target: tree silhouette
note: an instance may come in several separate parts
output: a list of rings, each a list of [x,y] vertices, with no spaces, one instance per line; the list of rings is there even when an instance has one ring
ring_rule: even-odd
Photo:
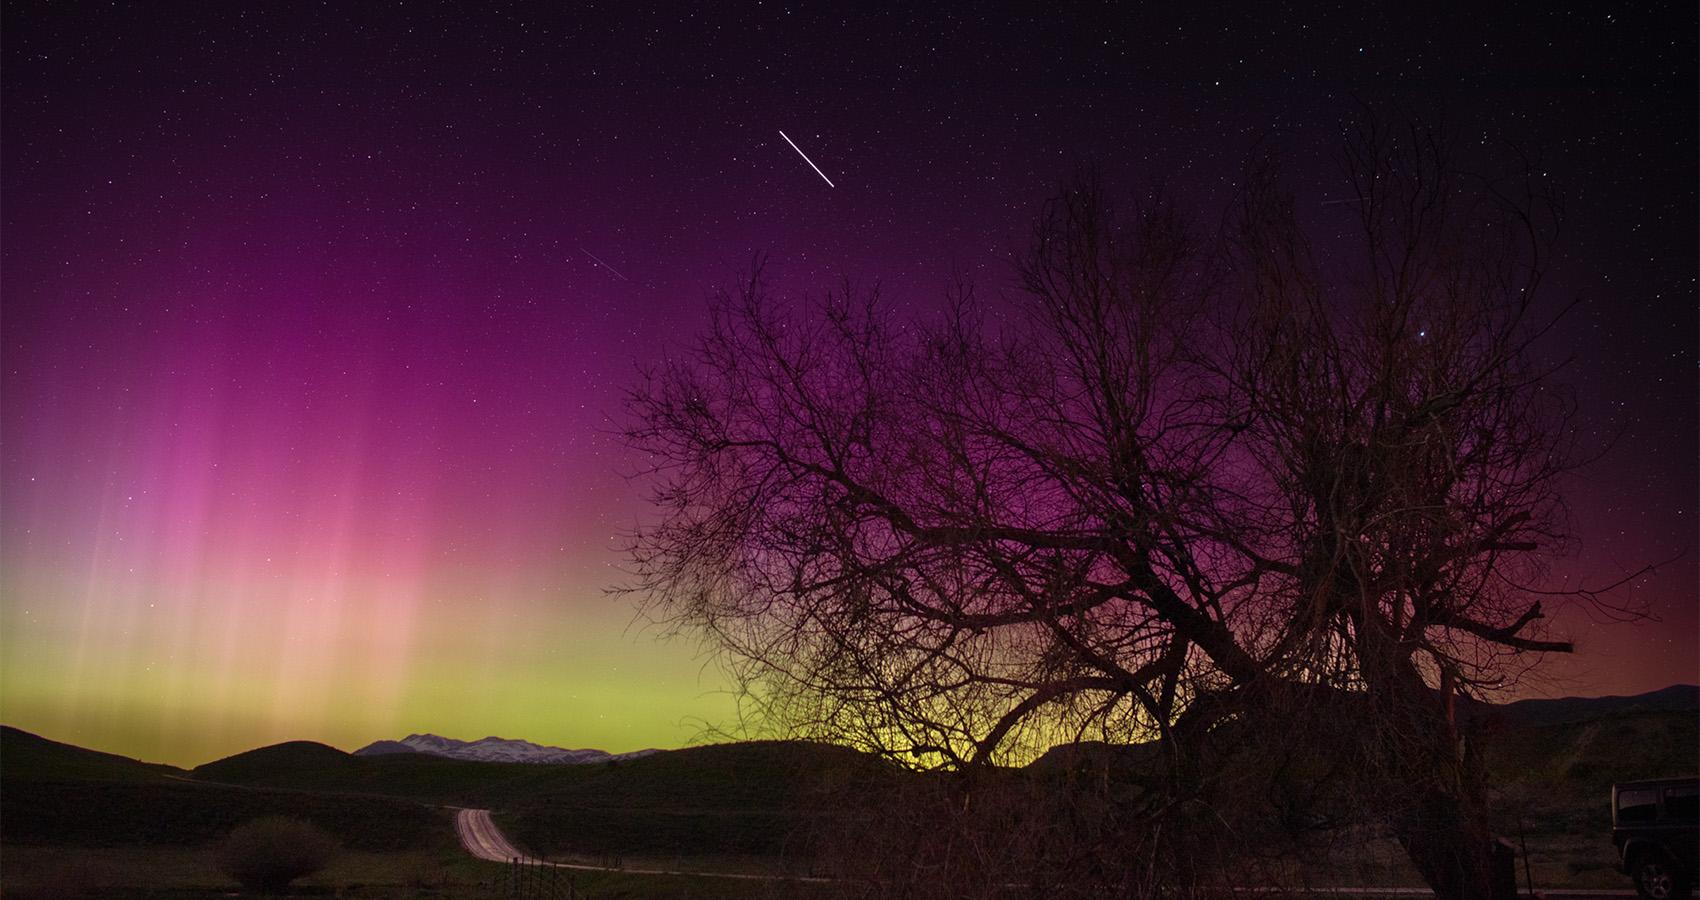
[[[1320,731],[1339,764],[1441,898],[1489,897],[1489,841],[1477,766],[1451,715],[1453,696],[1505,683],[1566,643],[1542,637],[1541,564],[1564,540],[1559,478],[1571,462],[1568,402],[1530,348],[1562,313],[1537,301],[1556,211],[1528,176],[1497,182],[1460,173],[1430,129],[1387,127],[1366,115],[1344,136],[1342,162],[1352,199],[1333,211],[1354,221],[1353,254],[1314,252],[1273,162],[1255,163],[1219,237],[1202,238],[1162,201],[1119,214],[1092,177],[1078,179],[1045,208],[1021,268],[1019,309],[979,301],[969,285],[956,286],[942,315],[922,322],[899,318],[873,292],[835,291],[816,303],[786,306],[767,296],[759,265],[738,289],[719,294],[710,327],[692,355],[651,373],[633,393],[629,442],[655,462],[659,519],[633,540],[634,589],[664,622],[710,635],[741,675],[763,721],[790,732],[860,746],[912,764],[957,767],[1030,758],[1059,740],[1162,741],[1178,792],[1209,782],[1200,746],[1225,728],[1271,742]]]

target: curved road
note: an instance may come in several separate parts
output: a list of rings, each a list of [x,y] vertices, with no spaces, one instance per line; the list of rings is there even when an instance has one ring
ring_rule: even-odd
[[[478,859],[506,863],[521,857],[534,864],[584,871],[615,871],[631,874],[705,877],[760,881],[791,881],[825,883],[833,879],[819,877],[690,871],[643,868],[617,868],[535,860],[514,847],[493,821],[489,809],[462,809],[457,810],[456,823],[457,833],[464,848]],[[1347,887],[1315,889],[1315,893],[1334,896],[1368,898],[1420,898],[1431,895],[1428,890],[1420,888],[1391,888]],[[1623,890],[1576,890],[1557,888],[1542,891],[1537,896],[1546,900],[1598,900],[1602,898],[1634,897],[1636,892]],[[1232,888],[1233,893],[1262,894],[1270,889]],[[1520,892],[1519,897],[1528,898],[1529,894]]]
[[[495,825],[488,809],[459,809],[456,818],[456,830],[462,844],[472,855],[480,859],[505,863],[526,856],[515,848]]]
[[[531,857],[514,847],[493,821],[489,810],[459,808],[456,817],[456,829],[462,846],[474,856],[483,860],[506,863],[523,857],[529,864],[584,871],[619,872],[628,874],[703,877],[761,881],[794,881],[823,883],[830,880],[819,877],[717,872],[685,871],[666,869],[599,866],[546,861]]]

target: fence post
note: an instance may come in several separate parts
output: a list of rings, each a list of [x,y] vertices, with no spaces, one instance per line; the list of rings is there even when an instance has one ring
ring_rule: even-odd
[[[1498,837],[1493,837],[1489,848],[1490,870],[1490,896],[1495,900],[1517,900],[1516,872],[1516,852],[1510,842]]]

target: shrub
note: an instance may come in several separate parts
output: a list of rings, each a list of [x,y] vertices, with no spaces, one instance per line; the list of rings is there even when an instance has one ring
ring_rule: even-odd
[[[231,832],[219,849],[220,868],[245,888],[269,893],[283,890],[294,880],[321,870],[336,852],[336,844],[328,834],[309,822],[282,817],[267,817],[246,822]]]

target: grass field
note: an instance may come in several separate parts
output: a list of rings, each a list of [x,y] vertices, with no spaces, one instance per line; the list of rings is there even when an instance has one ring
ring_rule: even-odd
[[[216,868],[213,846],[128,845],[105,847],[59,846],[0,847],[6,894],[10,897],[114,896],[125,890],[164,892],[180,896],[226,895],[240,887]],[[343,850],[327,870],[297,882],[298,893],[353,897],[411,897],[425,894],[486,895],[480,884],[495,884],[503,874],[499,865],[478,862],[458,853],[414,851],[379,853]]]
[[[1628,712],[1590,720],[1505,730],[1484,737],[1486,764],[1495,781],[1494,806],[1500,833],[1518,844],[1526,843],[1536,885],[1578,888],[1624,888],[1628,882],[1616,869],[1617,860],[1611,843],[1610,786],[1617,781],[1694,774],[1700,739],[1700,719],[1691,711]]]
[[[197,900],[234,895],[240,888],[215,867],[212,846],[131,845],[96,848],[48,845],[23,847],[0,846],[0,875],[5,896],[22,900],[147,897],[162,900]],[[391,900],[422,897],[444,900],[488,900],[508,896],[508,867],[475,860],[457,850],[450,852],[342,852],[327,870],[296,882],[290,895]],[[718,878],[644,875],[615,872],[577,872],[562,870],[557,877],[563,885],[570,880],[580,897],[590,900],[677,900],[756,900],[785,897],[807,899],[836,893],[818,886],[788,882],[756,882]]]

